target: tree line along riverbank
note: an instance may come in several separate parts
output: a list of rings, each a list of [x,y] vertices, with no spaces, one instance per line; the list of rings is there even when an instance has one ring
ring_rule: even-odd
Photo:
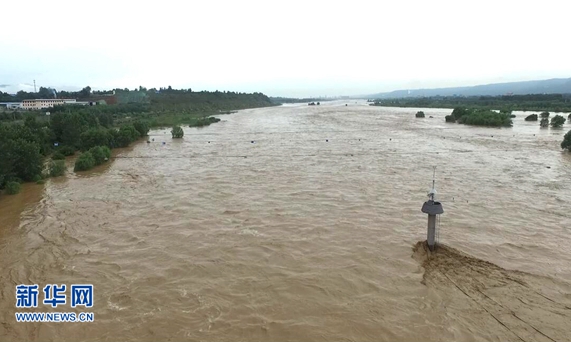
[[[65,174],[66,170],[64,158],[80,152],[75,164],[75,171],[84,171],[109,160],[112,148],[126,147],[136,140],[146,136],[152,127],[177,127],[182,125],[192,127],[202,127],[220,121],[211,115],[232,113],[231,110],[270,106],[274,105],[268,97],[260,93],[249,94],[228,92],[194,92],[187,90],[177,90],[169,88],[145,96],[146,100],[138,102],[108,105],[82,106],[63,105],[40,111],[6,111],[0,114],[0,190],[7,194],[14,194],[19,192],[21,182],[32,182],[43,183],[47,177],[56,177]]]

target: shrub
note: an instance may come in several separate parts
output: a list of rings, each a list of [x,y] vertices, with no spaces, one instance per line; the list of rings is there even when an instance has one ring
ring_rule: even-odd
[[[51,177],[56,177],[61,176],[65,174],[66,168],[65,161],[63,160],[52,160],[49,165],[49,173]]]
[[[102,164],[105,160],[105,156],[101,146],[95,146],[97,147],[92,147],[89,151],[93,157],[95,162],[95,165],[99,165]]]
[[[566,150],[571,151],[571,129],[570,131],[566,133],[563,140],[561,144],[561,148],[564,149],[568,149]]]
[[[75,148],[74,148],[70,146],[62,146],[57,149],[57,152],[59,152],[65,156],[71,156],[75,154]]]
[[[133,125],[125,125],[120,127],[119,131],[115,133],[115,146],[120,147],[128,147],[130,143],[134,141],[140,137],[140,133],[135,129]]]
[[[133,127],[137,130],[141,138],[142,137],[147,136],[150,128],[149,127],[148,123],[145,121],[137,121],[133,123]]]
[[[566,121],[564,117],[559,115],[555,115],[551,120],[551,126],[555,128],[561,127],[565,122]]]
[[[425,113],[422,111],[418,111],[415,116],[417,118],[423,118],[425,117]]]
[[[549,126],[549,119],[545,117],[541,117],[543,118],[540,121],[540,127],[544,128]]]
[[[545,111],[540,114],[541,118],[549,118],[550,114],[549,112]]]
[[[32,181],[37,183],[43,179],[41,175],[38,174],[33,177]]]
[[[75,162],[74,171],[83,171],[88,170],[94,167],[95,165],[95,160],[92,154],[88,151],[83,153],[82,153]]]
[[[61,151],[56,151],[52,156],[52,160],[63,160],[65,159],[65,155],[60,152]]]
[[[538,115],[536,114],[532,114],[528,116],[525,119],[525,121],[538,121]]]
[[[446,117],[445,115],[445,120],[446,122],[450,122],[454,123],[456,121],[454,116],[452,115],[447,115]]]
[[[110,159],[111,155],[111,150],[110,148],[106,146],[102,146],[102,148],[104,155],[107,160]]]
[[[6,185],[5,190],[6,194],[11,195],[18,194],[21,190],[21,186],[19,182],[11,181],[9,182],[7,182]]]
[[[173,138],[181,138],[184,136],[184,132],[182,128],[179,126],[174,126],[171,131],[172,137]]]

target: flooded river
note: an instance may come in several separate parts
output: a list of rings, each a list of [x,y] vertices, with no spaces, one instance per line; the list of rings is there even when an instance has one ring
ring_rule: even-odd
[[[569,129],[540,129],[537,122],[525,122],[518,111],[512,129],[480,128],[444,123],[445,109],[424,109],[427,118],[415,119],[416,109],[382,108],[355,101],[324,103],[320,106],[295,105],[249,110],[221,117],[223,121],[201,129],[186,127],[184,140],[171,140],[168,130],[151,131],[152,143],[138,142],[128,149],[114,151],[115,159],[90,172],[74,174],[69,160],[69,175],[48,181],[45,185],[26,184],[20,195],[0,197],[0,341],[9,341],[443,341],[567,341],[571,335],[571,156],[560,151],[561,136]],[[15,309],[15,286],[19,284],[94,284],[94,323],[16,323],[15,311],[86,311],[65,306],[54,309],[40,304],[37,309]],[[426,239],[426,215],[419,212],[432,182],[432,166],[436,166],[436,186],[445,211],[440,219],[439,240],[443,247],[431,256],[419,241]]]

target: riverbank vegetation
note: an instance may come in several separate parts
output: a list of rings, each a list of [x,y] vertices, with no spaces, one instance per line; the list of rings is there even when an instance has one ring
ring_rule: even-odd
[[[541,111],[564,112],[571,112],[571,96],[566,94],[532,94],[528,95],[483,96],[473,96],[469,97],[453,96],[417,97],[384,99],[377,99],[369,105],[376,106],[401,107],[428,108],[447,108],[464,107],[478,109],[496,110],[521,111]]]
[[[60,92],[58,97],[88,100],[92,103],[104,103],[103,98],[114,104],[100,104],[91,106],[63,105],[40,111],[10,111],[0,112],[0,190],[6,189],[8,184],[34,181],[40,182],[47,177],[65,174],[65,157],[73,155],[78,151],[82,152],[78,158],[74,170],[79,171],[87,170],[110,158],[110,149],[120,147],[126,147],[136,140],[147,135],[152,127],[171,127],[184,124],[190,127],[204,127],[221,120],[210,115],[228,113],[233,110],[274,105],[265,94],[257,93],[252,94],[229,92],[194,92],[190,89],[184,90],[177,90],[170,87],[158,89],[119,90],[106,92],[93,92],[87,87],[78,92],[72,93]],[[47,97],[47,91],[43,90],[46,94],[18,92],[17,96],[0,94],[9,101]]]
[[[470,109],[462,107],[455,107],[452,114],[445,117],[445,122],[456,122],[461,124],[492,127],[512,127],[511,113],[503,111],[499,113],[491,110],[475,109]]]
[[[111,149],[107,146],[96,146],[80,154],[75,163],[74,171],[85,171],[91,169],[96,166],[100,165],[105,162],[108,161],[111,156]]]

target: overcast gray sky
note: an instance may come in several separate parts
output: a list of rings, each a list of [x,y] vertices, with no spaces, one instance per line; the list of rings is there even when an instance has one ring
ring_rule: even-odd
[[[0,25],[0,90],[14,92],[20,89],[33,90],[33,79],[42,86],[73,90],[89,85],[95,89],[173,86],[201,90],[260,91],[273,96],[355,95],[409,88],[455,86],[571,76],[571,54],[569,14],[571,1],[560,0],[526,1],[483,0],[473,1],[412,0],[408,1],[297,1],[213,1],[122,1],[6,0],[1,4]]]

